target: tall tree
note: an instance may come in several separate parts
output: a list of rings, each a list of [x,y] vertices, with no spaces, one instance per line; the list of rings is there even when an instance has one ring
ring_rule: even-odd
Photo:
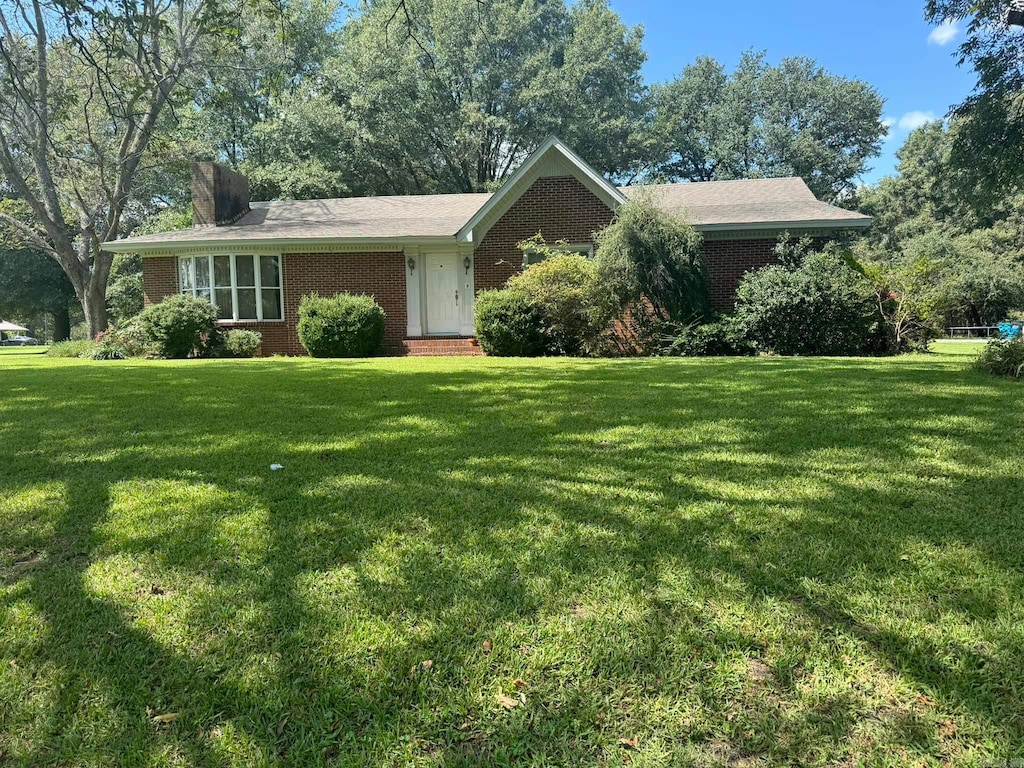
[[[179,85],[201,65],[204,48],[214,36],[222,36],[237,15],[237,8],[219,0],[121,0],[91,4],[58,0],[4,0],[0,14],[0,170],[18,197],[27,205],[31,218],[24,220],[0,211],[0,218],[23,235],[27,243],[50,255],[62,267],[83,307],[90,334],[107,328],[105,292],[113,257],[99,245],[118,236],[133,206],[145,206],[150,198],[139,187],[154,136],[171,108]]]
[[[1024,34],[1020,28],[1009,24],[1007,15],[1012,5],[1006,0],[928,0],[925,9],[926,18],[933,23],[952,21],[967,23],[967,37],[956,53],[960,64],[970,63],[977,75],[976,89],[964,102],[953,108],[953,115],[962,121],[953,146],[953,159],[966,173],[970,183],[965,190],[981,210],[1012,192],[1019,191],[1024,180]]]
[[[655,169],[654,176],[697,181],[758,177],[801,176],[816,195],[830,201],[849,194],[870,158],[878,155],[885,130],[881,122],[882,99],[875,90],[864,82],[833,75],[808,58],[785,58],[776,66],[766,65],[763,53],[747,52],[731,75],[715,60],[702,56],[676,79],[655,89],[656,128],[663,145],[664,162]]]
[[[551,132],[560,135],[603,172],[624,176],[644,153],[643,134],[647,97],[640,70],[644,60],[641,29],[626,27],[604,0],[581,0],[568,8],[564,0],[491,0],[485,3],[462,0],[407,0],[397,17],[393,0],[370,1],[345,27],[340,54],[325,65],[322,77],[311,78],[279,111],[280,117],[263,127],[260,158],[271,163],[280,175],[259,182],[269,193],[337,188],[339,194],[466,192],[490,189],[509,175]]]

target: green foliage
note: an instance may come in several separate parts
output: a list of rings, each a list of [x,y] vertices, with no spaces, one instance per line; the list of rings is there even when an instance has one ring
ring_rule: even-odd
[[[391,3],[367,3],[344,24],[339,51],[324,62],[322,73],[282,97],[271,118],[258,131],[256,148],[246,166],[260,189],[288,196],[482,191],[508,176],[547,136],[554,133],[579,149],[598,170],[615,175],[648,159],[643,125],[647,106],[641,67],[645,59],[640,28],[627,28],[604,0],[585,0],[568,5],[564,0],[466,2],[462,0],[407,0],[408,18]]]
[[[137,323],[143,338],[157,356],[174,359],[204,356],[210,346],[216,342],[218,336],[216,308],[206,300],[178,294],[166,298],[159,303],[149,306],[138,316]]]
[[[298,308],[298,339],[310,356],[324,358],[366,357],[378,354],[382,349],[384,333],[385,312],[371,296],[342,293],[329,298],[321,297],[315,293],[303,297]]]
[[[230,357],[239,358],[250,358],[255,357],[262,343],[262,333],[247,329],[233,329],[224,334],[223,344],[225,353]]]
[[[832,201],[853,190],[855,180],[866,168],[866,160],[878,155],[885,130],[881,122],[882,99],[876,90],[864,82],[830,74],[809,58],[784,58],[776,67],[765,64],[764,53],[746,52],[732,75],[716,60],[701,56],[676,79],[654,90],[656,110],[654,131],[667,159],[656,174],[668,178],[702,181],[759,177],[801,176],[819,198]]]
[[[487,290],[479,292],[475,300],[475,332],[482,349],[488,355],[510,357],[531,357],[545,354],[547,347],[547,339],[544,332],[544,316],[538,307],[525,292],[507,289]]]
[[[136,254],[116,254],[113,260],[106,296],[109,317],[115,326],[125,325],[144,310],[144,293],[142,259]]]
[[[737,319],[745,334],[763,350],[784,355],[851,355],[866,352],[878,327],[878,310],[871,284],[841,256],[833,252],[808,253],[799,266],[772,265],[747,274],[742,280],[737,291]]]
[[[593,352],[600,336],[607,328],[614,315],[614,308],[607,285],[599,279],[595,263],[589,258],[552,251],[543,261],[532,265],[510,279],[507,284],[507,290],[519,293],[529,298],[542,317],[545,350],[548,354],[574,356],[589,354]],[[543,240],[535,239],[519,244],[522,249],[544,250]]]
[[[672,333],[663,336],[659,354],[669,356],[701,357],[716,356],[749,356],[755,354],[756,349],[753,343],[748,339],[742,326],[732,315],[708,322],[695,322],[682,326],[675,326]]]
[[[1012,340],[993,340],[987,343],[977,360],[975,364],[978,369],[991,374],[1001,376],[1006,376],[1019,379],[1024,379],[1024,336],[1019,336]]]
[[[97,346],[96,343],[90,340],[80,340],[76,341],[66,341],[56,342],[52,344],[47,348],[46,355],[50,357],[59,358],[91,358]]]
[[[977,85],[969,97],[953,111],[961,125],[953,147],[953,162],[964,174],[975,205],[980,210],[993,207],[1009,194],[1020,191],[1024,178],[1024,154],[1006,149],[1024,146],[1024,47],[1019,29],[1006,24],[1006,14],[1013,5],[1005,0],[927,0],[926,16],[931,23],[960,22],[966,26],[966,38],[957,51],[958,64],[971,63],[977,75]]]
[[[706,267],[703,260],[700,235],[682,219],[665,212],[649,194],[637,194],[620,207],[612,224],[597,235],[596,264],[600,280],[611,292],[621,311],[644,302],[650,306],[658,320],[681,322],[706,316],[710,310]]]
[[[53,317],[56,325],[54,339],[62,342],[70,332],[70,310],[77,304],[73,286],[58,264],[52,258],[37,250],[26,248],[8,248],[0,243],[0,317],[29,316],[45,312]]]
[[[923,255],[916,258],[884,263],[863,262],[859,264],[860,271],[869,279],[874,287],[878,309],[885,325],[884,350],[894,354],[926,350],[932,340],[938,337],[942,329],[942,309],[950,303],[941,275],[942,263]]]

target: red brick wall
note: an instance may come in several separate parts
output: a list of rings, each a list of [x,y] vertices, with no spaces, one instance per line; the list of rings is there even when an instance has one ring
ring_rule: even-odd
[[[730,310],[735,304],[735,294],[740,280],[744,274],[777,261],[774,251],[777,241],[772,239],[759,240],[706,240],[703,245],[703,252],[709,275],[709,289],[712,305],[718,310]]]
[[[501,288],[511,276],[521,270],[523,255],[517,244],[541,232],[548,243],[564,240],[574,244],[593,243],[593,233],[606,227],[614,217],[612,211],[574,176],[539,178],[488,231],[483,239],[475,248],[475,289]]]
[[[154,257],[143,259],[143,272],[144,302],[146,306],[159,302],[164,298],[177,292],[178,288],[176,266],[176,257]]]
[[[386,312],[385,345],[389,351],[397,350],[405,336],[407,321],[406,311],[405,258],[403,252],[391,253],[339,254],[286,254],[281,262],[284,285],[284,322],[238,322],[229,326],[256,330],[263,334],[262,351],[264,355],[276,354],[299,355],[305,354],[296,334],[298,305],[303,295],[314,291],[326,296],[342,292],[371,294]],[[144,282],[147,305],[178,291],[174,257],[144,258]]]

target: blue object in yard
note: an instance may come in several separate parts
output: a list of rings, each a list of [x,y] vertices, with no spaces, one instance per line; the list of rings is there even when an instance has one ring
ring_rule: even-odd
[[[1024,323],[1018,322],[1007,322],[998,324],[999,334],[1003,339],[1012,340],[1021,336],[1024,331]]]

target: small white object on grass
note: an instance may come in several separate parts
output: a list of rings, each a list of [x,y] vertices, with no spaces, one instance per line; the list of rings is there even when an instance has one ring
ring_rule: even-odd
[[[271,471],[275,471],[283,469],[283,465],[274,463],[270,467]]]

